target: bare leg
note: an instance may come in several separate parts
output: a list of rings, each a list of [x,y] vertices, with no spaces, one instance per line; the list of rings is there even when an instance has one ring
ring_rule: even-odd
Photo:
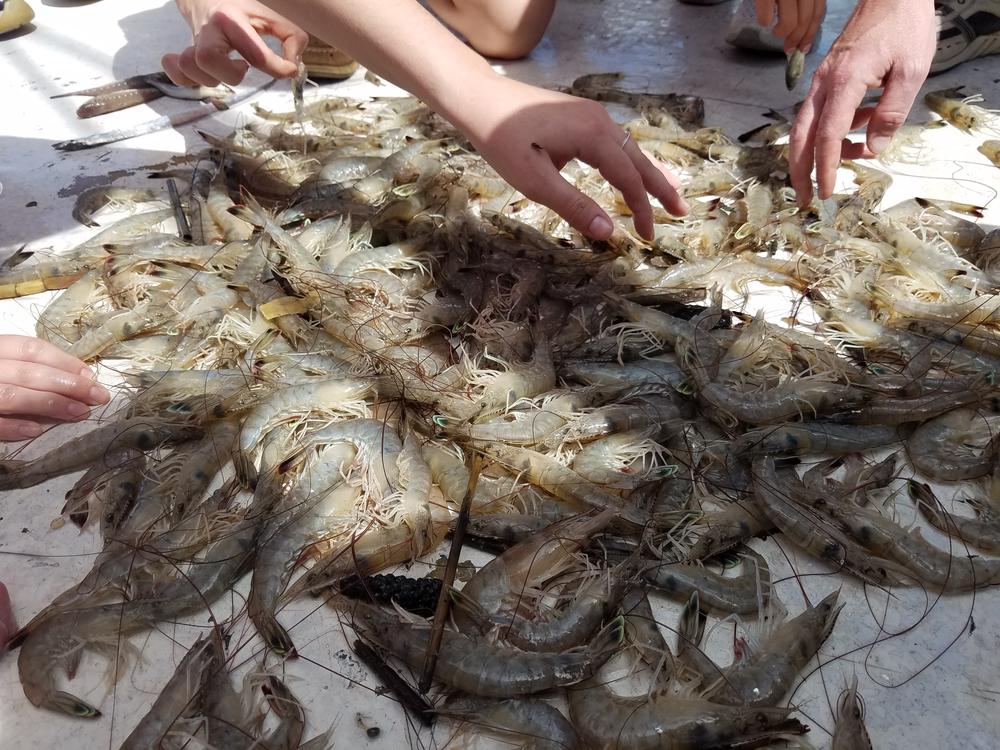
[[[472,47],[485,56],[508,59],[515,59],[525,56],[538,44],[551,18],[556,0],[428,0],[428,4],[443,22],[466,38]]]

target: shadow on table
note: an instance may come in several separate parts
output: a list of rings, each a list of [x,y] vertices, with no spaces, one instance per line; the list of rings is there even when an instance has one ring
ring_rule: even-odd
[[[69,230],[80,229],[72,214],[75,197],[86,188],[109,183],[114,179],[126,184],[163,186],[162,180],[147,180],[148,167],[168,163],[176,155],[172,152],[142,149],[116,148],[113,152],[106,147],[88,151],[69,153],[59,152],[52,147],[54,140],[12,136],[0,136],[0,152],[6,156],[0,166],[0,259],[4,258],[13,250],[25,244],[40,251],[48,249],[61,250],[71,247],[89,235],[61,236]],[[88,229],[86,233],[93,234],[97,229]]]

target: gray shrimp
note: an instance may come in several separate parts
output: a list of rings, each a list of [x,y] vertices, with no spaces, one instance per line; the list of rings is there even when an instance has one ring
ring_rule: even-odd
[[[99,225],[93,218],[94,214],[104,207],[111,204],[118,205],[152,201],[157,199],[157,194],[153,190],[142,188],[134,188],[106,185],[86,189],[79,194],[75,203],[72,214],[77,221],[85,226],[94,227]]]
[[[495,617],[498,633],[505,642],[526,651],[560,652],[583,645],[598,629],[604,620],[618,605],[632,583],[632,575],[636,566],[634,561],[628,560],[613,568],[589,577],[581,587],[571,583],[568,587],[573,599],[549,620],[536,620],[525,618],[516,613],[511,617]]]
[[[105,461],[107,457],[131,448],[143,451],[149,451],[163,444],[182,442],[200,437],[204,433],[200,427],[148,418],[134,418],[106,425],[62,445],[39,458],[28,461],[12,460],[0,461],[0,490],[31,487],[53,478],[78,471]]]
[[[145,454],[130,449],[111,456],[104,463],[90,467],[65,495],[65,504],[62,511],[81,528],[99,516],[102,539],[106,540],[115,533],[123,520],[130,511],[138,493],[143,471],[145,467]]]
[[[686,556],[688,560],[703,560],[726,551],[757,536],[761,536],[775,528],[757,502],[749,501],[732,503],[725,510],[704,514],[693,528],[702,531]]]
[[[201,636],[191,647],[177,666],[171,678],[163,688],[150,709],[140,720],[121,746],[121,750],[146,750],[160,747],[162,741],[176,723],[197,713],[200,706],[200,697],[206,686],[213,666],[215,656],[210,637]]]
[[[563,653],[534,653],[498,647],[482,639],[474,638],[451,631],[444,631],[435,676],[441,683],[477,696],[504,698],[524,696],[579,682],[589,677],[618,649],[623,638],[624,622],[619,617],[603,629],[586,645]],[[376,643],[412,667],[422,668],[429,642],[430,629],[406,623],[373,607],[353,603],[357,625]]]
[[[862,546],[842,532],[833,522],[817,511],[791,499],[789,491],[785,489],[785,483],[776,472],[773,457],[760,457],[755,459],[753,467],[755,496],[767,517],[791,540],[814,556],[850,572],[869,583],[884,586],[894,583],[901,575],[905,578],[909,574],[904,567],[888,559],[873,556]]]
[[[565,571],[575,560],[575,554],[590,542],[593,535],[605,529],[614,520],[615,512],[609,509],[596,514],[572,517],[552,524],[509,549],[481,568],[465,585],[460,593],[459,610],[454,613],[459,628],[464,631],[472,630],[478,619],[503,616],[512,601],[516,602],[526,588],[534,588]]]
[[[843,425],[825,422],[806,422],[777,425],[749,430],[732,442],[731,449],[736,456],[747,457],[767,455],[850,454],[897,443],[899,438],[895,427],[872,425]]]
[[[617,433],[673,423],[681,417],[680,409],[669,399],[650,396],[629,404],[613,404],[600,407],[579,416],[567,424],[561,434],[564,440],[569,441],[585,442]]]
[[[620,497],[592,483],[560,463],[552,456],[523,448],[495,445],[488,448],[486,452],[504,465],[519,472],[524,472],[529,482],[563,500],[587,508],[602,510],[611,508],[618,512],[620,521],[642,528],[650,520],[646,513],[624,503]]]
[[[1000,439],[994,437],[986,448],[980,451],[968,448],[964,442],[982,434],[984,423],[975,410],[965,408],[954,410],[919,426],[907,442],[907,452],[915,468],[932,479],[950,481],[977,478],[989,473],[994,464],[996,451],[1000,445]]]
[[[840,591],[835,591],[798,616],[781,624],[763,640],[759,649],[752,654],[748,661],[724,670],[717,683],[705,692],[705,698],[715,703],[737,706],[776,706],[788,692],[797,674],[815,654],[831,632],[842,607],[836,607]]]
[[[579,746],[579,739],[573,726],[558,709],[542,700],[527,698],[496,700],[469,697],[463,697],[450,701],[436,712],[447,717],[469,723],[477,731],[498,732],[517,741],[525,742],[535,750],[576,750]]]
[[[814,382],[800,380],[757,391],[740,391],[715,383],[706,384],[699,392],[700,398],[742,422],[754,425],[774,424],[801,416],[815,417],[837,409],[845,409],[861,405],[866,399],[866,394],[848,385],[820,381]]]
[[[338,444],[327,449],[305,469],[299,470],[294,480],[284,479],[283,484],[294,483],[286,492],[281,504],[269,518],[264,521],[261,532],[261,541],[256,553],[248,605],[249,616],[266,644],[279,655],[294,655],[294,645],[289,634],[276,618],[275,612],[280,598],[295,566],[298,562],[299,552],[325,530],[329,508],[324,508],[324,502],[329,499],[336,503],[334,492],[343,482],[342,467],[354,459],[356,450],[348,444]]]
[[[743,551],[743,570],[740,576],[730,577],[717,574],[699,565],[680,563],[664,563],[651,565],[643,571],[642,577],[648,583],[672,597],[685,599],[694,591],[698,591],[701,601],[709,610],[717,613],[746,615],[763,611],[770,598],[771,590],[770,572],[765,559],[747,546]]]
[[[625,619],[626,639],[631,647],[636,651],[640,660],[653,671],[655,681],[662,686],[669,685],[674,675],[676,667],[673,654],[663,635],[654,616],[648,594],[643,587],[634,586],[626,594],[620,605]]]
[[[964,542],[977,548],[995,555],[1000,555],[1000,507],[994,494],[1000,487],[1000,479],[998,469],[994,469],[990,494],[986,499],[970,498],[967,501],[976,512],[976,518],[969,518],[955,515],[944,510],[928,485],[911,480],[908,484],[909,494],[914,500],[919,511],[932,526],[951,536],[956,536]]]
[[[945,592],[964,592],[1000,583],[1000,559],[975,556],[955,556],[927,542],[918,529],[906,529],[885,518],[874,509],[830,507],[827,511],[840,521],[850,534],[874,554],[894,560],[906,568],[920,583]]]
[[[649,699],[624,697],[614,694],[606,685],[590,681],[568,691],[571,719],[586,746],[611,750],[704,750],[710,748],[751,747],[769,743],[789,734],[802,734],[808,729],[795,719],[789,718],[790,709],[770,708],[750,708],[726,706],[704,700],[682,698],[659,692]]]

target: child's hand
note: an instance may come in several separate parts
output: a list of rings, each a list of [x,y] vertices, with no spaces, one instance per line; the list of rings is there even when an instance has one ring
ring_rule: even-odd
[[[636,230],[643,238],[652,239],[654,223],[648,195],[657,197],[665,209],[674,215],[685,215],[689,209],[678,193],[679,181],[659,164],[652,162],[612,119],[602,105],[595,102],[527,85],[489,72],[473,89],[468,89],[462,105],[447,114],[463,130],[483,156],[503,178],[529,198],[553,209],[578,231],[592,239],[606,240],[612,233],[612,222],[596,202],[568,183],[558,172],[566,163],[575,158],[594,166],[609,183],[621,191],[633,215]]]
[[[167,54],[162,59],[163,69],[176,84],[214,86],[221,82],[231,85],[238,85],[252,66],[276,78],[290,78],[296,74],[298,61],[308,41],[308,35],[294,24],[256,0],[177,0],[179,8],[192,29],[193,44],[179,54]],[[266,44],[261,36],[273,36],[282,42],[284,56],[276,54]],[[242,59],[229,57],[234,50]]]
[[[18,441],[38,436],[49,422],[79,421],[89,414],[92,406],[108,403],[110,394],[94,381],[93,373],[83,362],[41,339],[15,335],[0,335],[0,441]]]
[[[774,35],[784,39],[784,48],[787,53],[799,48],[804,52],[808,51],[824,17],[826,6],[825,0],[755,0],[758,23],[765,28],[770,29]],[[771,29],[776,15],[778,20],[777,26]]]

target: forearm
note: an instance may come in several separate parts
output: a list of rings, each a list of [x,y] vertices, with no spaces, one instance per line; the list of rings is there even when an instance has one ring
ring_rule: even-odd
[[[270,7],[312,34],[341,49],[381,76],[422,99],[443,115],[460,125],[462,94],[493,74],[485,59],[461,42],[415,0],[381,0],[376,3],[369,0],[262,0]]]

